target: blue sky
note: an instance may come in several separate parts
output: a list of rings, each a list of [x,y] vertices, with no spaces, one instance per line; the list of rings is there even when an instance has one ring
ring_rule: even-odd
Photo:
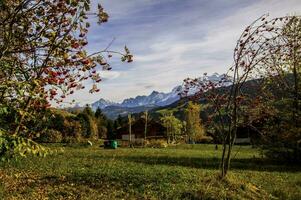
[[[134,62],[129,64],[120,62],[116,58],[111,60],[113,71],[99,73],[105,79],[99,86],[102,92],[95,94],[89,94],[88,90],[79,91],[68,99],[74,99],[81,104],[92,103],[98,99],[103,98],[115,101],[120,101],[126,98],[149,94],[154,90],[165,92],[182,83],[182,80],[188,77],[198,77],[205,72],[212,73],[224,73],[232,63],[232,53],[237,39],[246,26],[265,13],[269,13],[271,17],[300,13],[301,9],[301,0],[92,0],[93,5],[101,3],[110,16],[109,22],[99,27],[93,22],[88,37],[89,41],[88,50],[91,52],[103,49],[112,39],[116,38],[110,49],[115,50],[122,50],[125,43],[134,55]]]

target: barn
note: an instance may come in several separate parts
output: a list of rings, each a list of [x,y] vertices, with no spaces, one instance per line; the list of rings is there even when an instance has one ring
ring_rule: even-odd
[[[147,131],[147,139],[154,139],[165,138],[165,134],[166,130],[160,123],[154,120],[152,120],[148,122]],[[132,129],[131,140],[133,141],[138,140],[142,140],[144,139],[144,135],[145,123],[144,119],[139,119],[132,124]],[[130,139],[129,132],[129,127],[128,125],[124,125],[124,126],[116,130],[116,139],[121,140],[127,141]]]

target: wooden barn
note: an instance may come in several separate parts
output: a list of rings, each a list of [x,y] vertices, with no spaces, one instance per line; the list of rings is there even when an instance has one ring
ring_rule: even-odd
[[[161,124],[153,120],[152,120],[148,122],[147,133],[147,139],[165,138],[165,134],[166,130]],[[139,119],[132,124],[132,132],[131,137],[132,141],[144,139],[144,136],[145,122],[143,119]],[[124,126],[116,130],[116,139],[123,140],[129,140],[129,127],[128,125],[124,125]]]

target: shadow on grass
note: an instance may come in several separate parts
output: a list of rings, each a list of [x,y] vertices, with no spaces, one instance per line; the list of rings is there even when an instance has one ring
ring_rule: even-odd
[[[219,169],[220,159],[218,158],[212,158],[180,157],[158,156],[128,156],[120,158],[131,162],[142,163],[152,165],[158,165],[179,166],[206,169]],[[297,165],[293,165],[281,164],[267,160],[263,159],[255,158],[235,158],[231,160],[231,169],[246,170],[280,172],[297,172],[301,171],[301,167]]]
[[[145,199],[144,195],[145,191],[149,191],[150,190],[156,192],[162,190],[167,193],[168,188],[162,188],[163,182],[170,182],[170,180],[164,179],[160,179],[156,176],[148,176],[136,175],[132,173],[128,174],[122,173],[103,174],[98,172],[95,173],[86,171],[82,172],[77,171],[67,176],[44,176],[39,179],[34,183],[27,183],[26,186],[30,188],[57,188],[49,190],[48,196],[57,199],[70,197],[77,197],[74,199],[80,199],[83,197],[87,198],[88,193],[92,193],[94,198],[98,199],[98,196],[101,196],[100,200],[104,197],[109,197],[115,199],[134,199],[129,196],[135,197],[135,199]],[[148,186],[152,183],[152,187],[146,187],[146,183]],[[180,195],[176,193],[175,195]]]

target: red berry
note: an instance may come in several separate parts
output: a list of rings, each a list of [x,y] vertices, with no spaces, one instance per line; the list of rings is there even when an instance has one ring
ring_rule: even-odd
[[[90,63],[91,62],[87,59],[85,60],[80,61],[83,62],[81,63],[86,65]]]
[[[53,96],[57,94],[58,93],[54,90],[51,90],[50,92],[51,96]]]
[[[70,45],[72,46],[71,47],[75,49],[79,48],[80,45],[78,43],[74,43]]]

